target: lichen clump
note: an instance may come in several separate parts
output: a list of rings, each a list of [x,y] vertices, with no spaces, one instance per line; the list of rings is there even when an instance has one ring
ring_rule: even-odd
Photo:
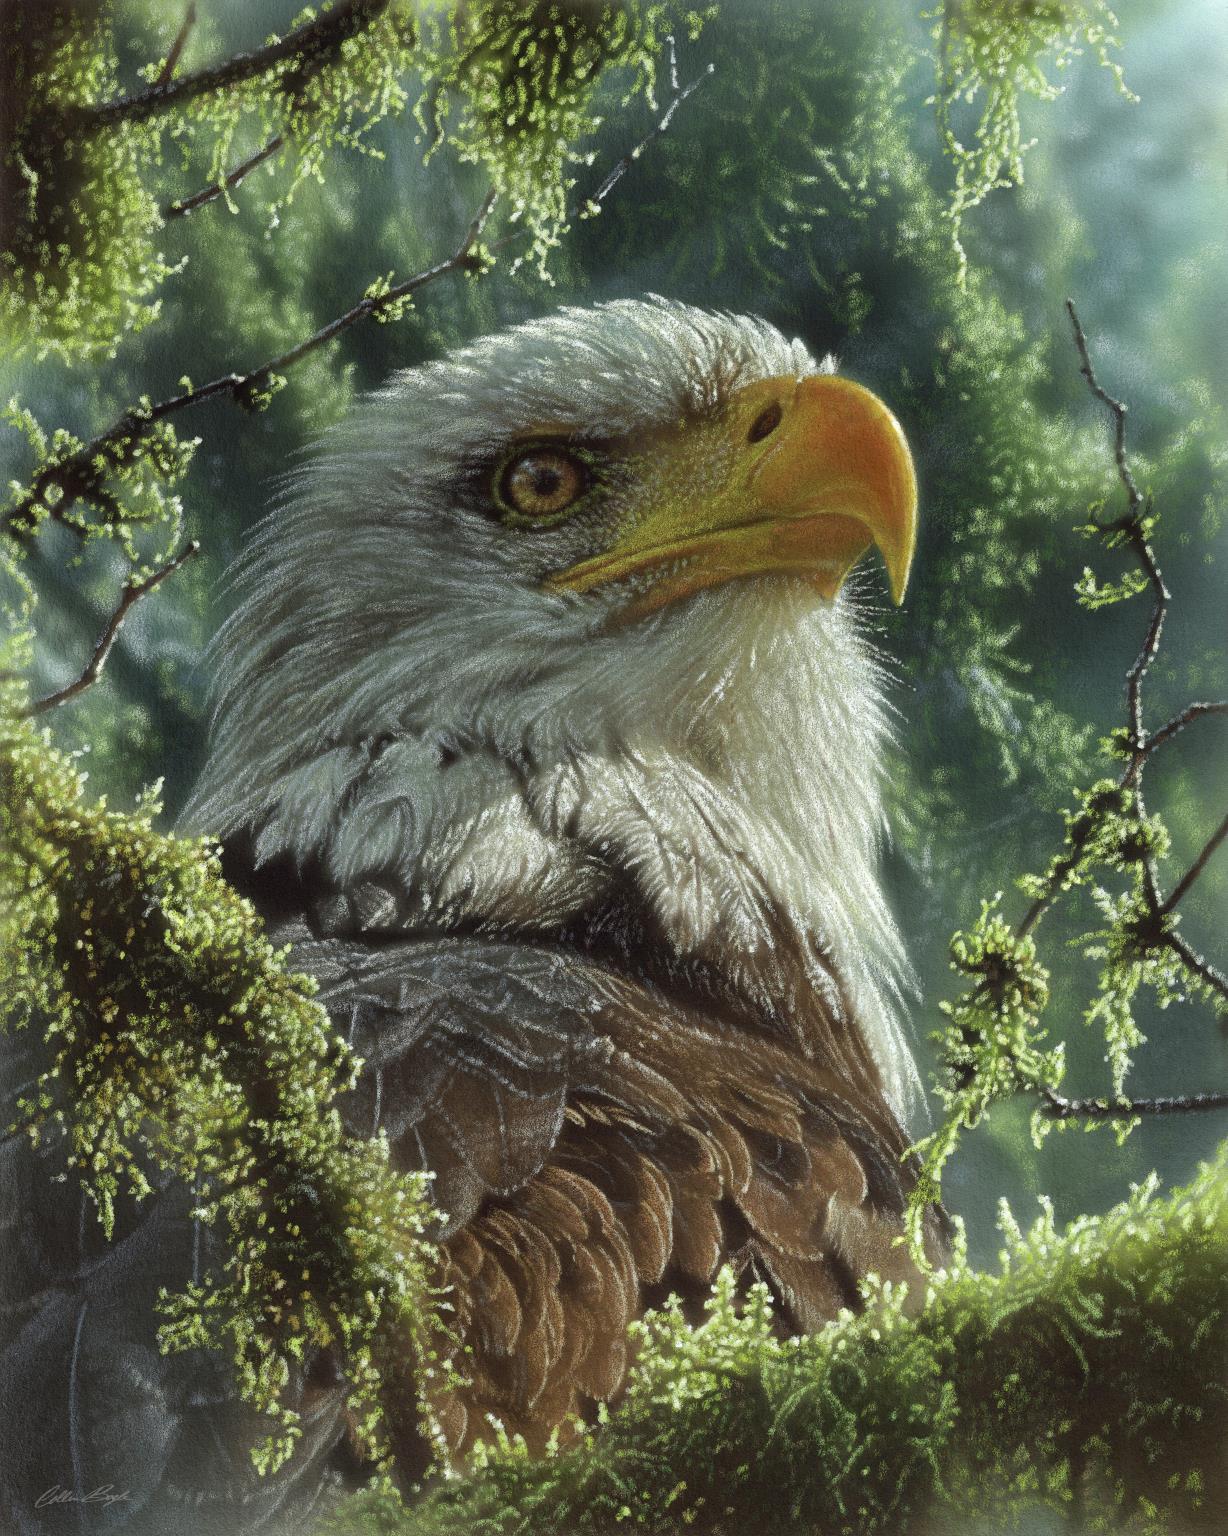
[[[997,188],[1015,186],[1024,180],[1024,155],[1034,142],[1024,140],[1019,108],[1022,96],[1050,102],[1063,90],[1049,75],[1065,71],[1086,48],[1111,72],[1124,96],[1134,101],[1112,52],[1119,47],[1117,19],[1105,0],[948,0],[926,16],[935,23],[937,90],[929,102],[936,107],[939,132],[956,174],[947,213],[962,272],[967,270],[967,257],[960,237],[965,215]],[[956,125],[961,106],[977,106],[970,137]]]
[[[387,1383],[379,1342],[392,1334],[420,1363],[422,1385],[429,1385],[434,1361],[428,1191],[421,1177],[393,1172],[384,1138],[353,1138],[343,1126],[337,1100],[355,1081],[360,1064],[332,1028],[308,978],[288,973],[249,904],[222,881],[217,851],[202,840],[173,839],[155,829],[152,796],[126,814],[85,798],[83,774],[20,714],[20,688],[8,681],[0,735],[0,990],[4,998],[3,1029],[33,1051],[37,1076],[21,1093],[8,1134],[62,1138],[68,1167],[92,1198],[108,1237],[170,1178],[195,1189],[200,1217],[214,1230],[224,1263],[200,1284],[162,1299],[163,1349],[219,1348],[232,1359],[241,1396],[273,1421],[269,1438],[252,1449],[258,1468],[272,1470],[292,1452],[300,1430],[284,1389],[309,1349],[332,1351],[350,1385],[351,1419],[376,1457],[387,1448],[381,1410]]]
[[[11,23],[0,29],[0,88],[7,83],[17,105],[0,165],[0,211],[8,211],[0,256],[0,320],[13,346],[75,359],[112,354],[124,332],[141,329],[157,315],[160,286],[180,267],[161,252],[169,219],[215,198],[234,211],[256,186],[251,169],[275,189],[266,210],[272,228],[304,180],[324,181],[327,162],[339,148],[382,159],[377,129],[416,102],[427,153],[447,142],[462,160],[479,163],[529,238],[526,251],[542,266],[567,220],[579,145],[600,123],[593,106],[595,89],[610,70],[626,74],[626,98],[650,95],[672,8],[639,0],[482,0],[464,5],[393,0],[366,0],[306,10],[255,54],[198,66],[194,42],[173,74],[160,58],[142,70],[145,86],[125,96],[119,85],[113,7],[101,2],[74,14],[52,10],[29,32]],[[676,17],[694,35],[704,17],[688,10]],[[166,162],[172,144],[184,169],[168,176]]]

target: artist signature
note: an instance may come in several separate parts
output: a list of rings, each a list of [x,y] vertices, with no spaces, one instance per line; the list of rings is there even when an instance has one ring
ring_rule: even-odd
[[[99,1504],[108,1507],[117,1502],[126,1501],[129,1497],[129,1491],[116,1492],[113,1484],[102,1485],[87,1492],[78,1493],[55,1484],[39,1495],[34,1507],[38,1509],[67,1504]]]

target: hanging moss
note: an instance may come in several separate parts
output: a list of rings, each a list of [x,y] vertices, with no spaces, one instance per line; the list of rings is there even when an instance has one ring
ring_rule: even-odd
[[[968,262],[960,236],[965,216],[995,189],[1017,186],[1024,180],[1024,155],[1035,141],[1024,141],[1019,100],[1026,95],[1045,102],[1055,99],[1062,89],[1049,75],[1065,70],[1086,49],[1091,49],[1101,64],[1110,71],[1125,98],[1135,100],[1112,53],[1119,45],[1117,19],[1106,0],[948,0],[926,16],[935,22],[937,89],[929,104],[935,105],[939,131],[947,154],[954,167],[954,184],[946,215],[963,277]],[[957,122],[964,106],[977,107],[979,114],[970,121],[971,138]]]
[[[0,78],[10,94],[9,114],[25,111],[0,142],[0,181],[6,218],[0,224],[0,327],[12,346],[69,357],[108,353],[124,331],[138,332],[158,317],[157,290],[175,268],[157,247],[161,212],[142,175],[157,150],[156,133],[145,125],[126,125],[108,134],[82,135],[67,131],[63,115],[82,105],[118,94],[117,62],[103,6],[47,4],[29,18],[25,7],[13,7],[0,21]]]
[[[273,226],[305,180],[323,181],[327,158],[341,147],[380,158],[372,133],[379,123],[403,113],[420,89],[419,118],[433,145],[447,139],[462,159],[478,162],[529,232],[531,249],[540,266],[566,223],[578,143],[597,127],[591,101],[597,81],[609,70],[628,71],[628,95],[651,94],[657,57],[673,16],[694,33],[703,21],[699,13],[635,0],[549,0],[417,5],[410,0],[356,0],[298,14],[283,38],[271,37],[259,52],[163,79],[165,60],[153,60],[142,72],[146,87],[127,96],[119,89],[113,7],[99,0],[62,1],[31,30],[0,17],[4,78],[20,107],[0,144],[0,199],[7,217],[0,235],[0,321],[18,346],[71,359],[111,354],[123,332],[139,330],[156,317],[158,289],[177,270],[161,253],[166,218],[181,207],[166,194],[165,155],[172,142],[200,193],[214,189],[233,211],[232,172],[255,156],[279,178],[268,216]]]
[[[527,254],[545,276],[546,262],[570,217],[576,169],[590,158],[581,147],[601,123],[594,106],[595,91],[606,72],[621,71],[626,81],[622,105],[641,95],[652,102],[658,60],[671,25],[682,25],[693,40],[708,13],[638,0],[477,0],[457,6],[424,49],[425,93],[418,107],[419,122],[433,144],[446,139],[462,160],[482,163],[516,219],[524,221],[530,236]]]

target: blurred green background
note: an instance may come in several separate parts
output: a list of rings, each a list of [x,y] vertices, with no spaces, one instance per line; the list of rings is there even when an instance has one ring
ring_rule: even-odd
[[[134,612],[100,685],[52,717],[55,738],[84,753],[93,786],[121,805],[160,776],[171,820],[202,758],[207,677],[201,650],[228,608],[223,573],[297,451],[387,373],[557,304],[654,291],[706,306],[761,313],[881,393],[901,417],[919,458],[924,532],[906,607],[877,612],[880,643],[897,676],[898,748],[889,767],[897,837],[888,859],[894,902],[919,976],[913,1023],[923,1057],[938,998],[951,993],[946,941],[998,889],[1013,916],[1024,908],[1014,878],[1048,862],[1072,784],[1098,776],[1096,738],[1122,719],[1122,681],[1147,621],[1142,599],[1093,615],[1076,605],[1071,586],[1086,562],[1111,577],[1113,564],[1072,531],[1092,501],[1115,494],[1109,425],[1082,382],[1061,301],[1075,297],[1105,386],[1128,401],[1137,472],[1162,513],[1157,553],[1175,599],[1147,703],[1153,727],[1190,699],[1225,696],[1224,509],[1228,484],[1228,11],[1219,0],[1122,0],[1122,62],[1136,105],[1086,56],[1064,71],[1057,102],[1025,102],[1026,183],[972,212],[963,231],[972,271],[963,290],[943,213],[952,177],[934,125],[930,26],[906,0],[725,0],[697,43],[679,43],[681,79],[716,70],[614,192],[600,218],[577,225],[554,257],[550,283],[506,257],[481,281],[452,277],[423,291],[414,313],[396,325],[359,327],[301,367],[263,415],[213,402],[180,422],[204,440],[181,495],[204,554]],[[134,400],[264,361],[349,306],[380,273],[402,278],[452,251],[485,190],[481,173],[442,148],[425,164],[418,129],[409,114],[379,129],[382,161],[339,153],[323,186],[306,186],[270,233],[263,171],[237,191],[238,214],[218,203],[166,228],[164,254],[189,261],[165,287],[162,318],[99,368],[0,360],[2,396],[18,393],[44,423],[91,436]],[[1006,1195],[1022,1220],[1044,1190],[1062,1218],[1105,1207],[1151,1168],[1180,1180],[1225,1132],[1220,1114],[1147,1122],[1120,1151],[1104,1133],[1055,1135],[1036,1153],[1023,1106],[1002,1110],[965,1144],[947,1178],[948,1203],[967,1217],[974,1258],[995,1252],[994,1203]],[[119,566],[103,545],[74,567],[75,547],[51,530],[41,540],[38,693],[77,673],[114,601]],[[1174,831],[1171,884],[1223,813],[1225,723],[1202,720],[1155,762],[1148,794]],[[1151,1010],[1133,1090],[1148,1094],[1218,1088],[1228,1083],[1223,1034],[1206,1008]],[[1054,978],[1051,1025],[1070,1039],[1070,1092],[1104,1092],[1103,1049],[1080,1022],[1095,976],[1058,922],[1040,930]],[[291,23],[294,0],[205,0],[187,64],[250,46]],[[576,168],[582,192],[650,128],[652,113],[609,81],[593,166]],[[117,5],[125,75],[164,51],[182,8],[156,0]],[[1191,892],[1182,931],[1220,957],[1228,855]],[[0,472],[20,480],[30,463],[18,434],[0,429]],[[168,165],[167,195],[196,188]]]

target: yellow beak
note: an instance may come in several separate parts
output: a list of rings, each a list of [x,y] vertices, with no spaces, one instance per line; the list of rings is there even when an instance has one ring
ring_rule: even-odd
[[[633,578],[626,617],[639,616],[695,591],[740,577],[777,573],[805,578],[827,599],[834,598],[850,570],[873,543],[882,552],[895,603],[902,601],[916,542],[917,488],[911,455],[898,421],[878,398],[860,385],[835,375],[775,378],[744,387],[730,402],[727,418],[737,436],[732,469],[723,488],[696,496],[672,494],[651,505],[606,551],[549,577],[549,587],[580,592]],[[745,427],[778,408],[780,422],[761,436]],[[667,439],[658,450],[669,459]]]

